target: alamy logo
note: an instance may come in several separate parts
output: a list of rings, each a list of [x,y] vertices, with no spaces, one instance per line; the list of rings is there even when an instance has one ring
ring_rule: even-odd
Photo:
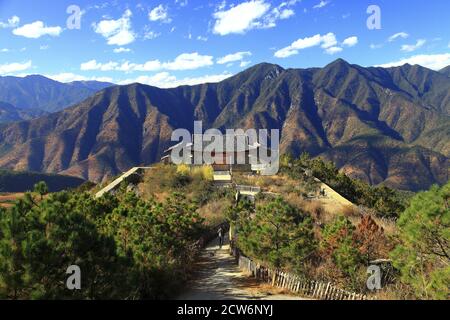
[[[381,283],[381,268],[376,265],[372,265],[368,267],[367,272],[369,276],[366,283],[367,284],[367,288],[372,291],[376,290],[380,290],[382,288]]]
[[[263,175],[276,175],[279,169],[279,145],[280,135],[278,129],[266,130],[268,129],[249,129],[245,130],[241,129],[227,129],[224,135],[219,129],[209,129],[203,132],[202,121],[194,121],[194,135],[186,129],[177,129],[172,132],[171,141],[180,143],[169,149],[171,162],[175,164],[180,164],[199,165],[206,164],[251,165],[253,169],[258,171]]]
[[[67,8],[66,13],[70,15],[66,22],[67,28],[71,30],[77,29],[77,30],[81,29],[81,22],[82,12],[79,6],[75,5],[71,5]]]
[[[381,8],[377,5],[370,5],[367,9],[367,14],[371,14],[370,15],[367,20],[367,28],[370,30],[379,30],[382,28],[381,25]]]
[[[72,265],[67,268],[66,273],[71,275],[67,278],[66,284],[66,287],[70,290],[81,290],[81,270],[79,266],[75,265]]]

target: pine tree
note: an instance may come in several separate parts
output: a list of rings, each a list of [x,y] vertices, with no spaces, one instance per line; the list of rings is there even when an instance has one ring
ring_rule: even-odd
[[[266,263],[275,268],[290,267],[295,267],[315,251],[315,242],[312,230],[312,222],[294,208],[289,205],[280,198],[277,198],[264,205],[257,207],[254,216],[247,216],[246,222],[242,223],[238,235],[238,245],[245,253]]]
[[[441,188],[433,186],[430,191],[417,194],[411,201],[410,206],[402,213],[398,222],[400,243],[391,254],[395,267],[400,270],[402,281],[412,286],[418,298],[425,299],[449,299],[450,277],[450,183]]]
[[[41,196],[41,200],[42,200],[44,195],[48,194],[49,191],[48,188],[47,184],[43,181],[41,181],[34,185],[34,187],[33,191]]]

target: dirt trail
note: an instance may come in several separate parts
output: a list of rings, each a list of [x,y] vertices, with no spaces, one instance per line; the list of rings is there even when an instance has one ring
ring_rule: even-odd
[[[198,271],[192,281],[188,284],[186,292],[176,298],[180,300],[303,300],[300,297],[277,293],[276,289],[268,288],[269,286],[259,283],[254,279],[249,277],[241,272],[233,257],[229,253],[229,245],[227,237],[224,246],[220,250],[218,244],[218,239],[211,242],[203,251],[197,265]]]

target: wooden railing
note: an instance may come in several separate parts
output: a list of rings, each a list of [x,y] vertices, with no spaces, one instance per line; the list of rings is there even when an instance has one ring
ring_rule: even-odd
[[[232,253],[237,254],[238,262],[240,268],[254,277],[262,281],[269,283],[273,286],[285,289],[297,294],[307,297],[324,300],[368,300],[369,298],[365,295],[347,291],[336,287],[329,282],[327,283],[301,278],[295,275],[278,270],[274,270],[260,265],[245,256],[238,254],[238,250],[234,249],[233,248]]]

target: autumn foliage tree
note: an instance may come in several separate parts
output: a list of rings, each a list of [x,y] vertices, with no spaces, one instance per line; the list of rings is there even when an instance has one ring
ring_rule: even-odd
[[[362,257],[364,258],[366,265],[369,265],[372,260],[379,258],[383,255],[387,255],[387,240],[384,234],[383,228],[377,225],[373,218],[369,215],[363,216],[354,233],[354,237],[355,243]]]

